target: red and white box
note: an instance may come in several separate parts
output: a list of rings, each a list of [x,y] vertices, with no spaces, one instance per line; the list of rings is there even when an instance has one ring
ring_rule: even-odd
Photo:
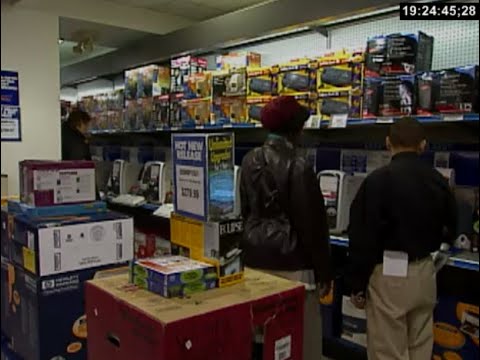
[[[20,198],[21,202],[33,206],[49,206],[66,204],[83,203],[95,201],[96,197],[95,174],[95,166],[93,161],[55,161],[33,160],[26,160],[19,163],[20,191]]]
[[[300,284],[255,271],[247,270],[244,283],[225,288],[195,294],[187,298],[167,299],[153,293],[140,289],[129,283],[126,275],[90,281],[86,287],[86,313],[88,321],[88,360],[114,359],[119,360],[141,359],[146,360],[251,360],[255,334],[263,333],[263,359],[301,360],[303,356],[303,321],[305,288]]]

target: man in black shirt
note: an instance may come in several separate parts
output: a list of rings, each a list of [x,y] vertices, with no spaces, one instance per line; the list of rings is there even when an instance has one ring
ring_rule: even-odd
[[[393,156],[390,164],[375,171],[366,178],[351,206],[349,231],[351,268],[348,276],[352,289],[352,302],[359,308],[367,307],[367,331],[369,360],[430,360],[433,346],[433,312],[436,301],[436,289],[435,270],[431,254],[439,249],[443,243],[453,243],[456,227],[455,200],[446,180],[442,175],[418,156],[425,150],[426,142],[422,126],[413,118],[404,118],[392,125],[386,143]]]

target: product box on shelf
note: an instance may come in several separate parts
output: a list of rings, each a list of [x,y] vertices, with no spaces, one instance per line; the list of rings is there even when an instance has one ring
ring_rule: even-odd
[[[344,50],[338,52],[327,54],[318,59],[317,84],[317,92],[335,92],[350,91],[354,90],[361,91],[362,88],[363,76],[364,57],[362,52],[348,52]]]
[[[354,306],[351,302],[349,297],[345,296],[344,295],[342,303],[342,332],[341,337],[344,339],[356,344],[366,347],[367,345],[367,323],[366,314],[365,310],[361,310],[354,307]]]
[[[170,73],[170,68],[167,66],[155,66],[153,70],[153,80],[152,93],[153,97],[168,95],[170,92],[170,80],[171,82]]]
[[[141,259],[146,258],[159,257],[165,255],[169,255],[172,253],[172,249],[171,242],[158,235],[151,232],[147,232],[141,231],[136,229],[134,236],[134,259]]]
[[[95,185],[95,164],[91,161],[57,161],[35,160],[24,160],[19,163],[20,201],[28,205],[37,206],[45,206],[89,202],[95,201],[96,196]]]
[[[14,215],[8,212],[6,208],[2,207],[1,212],[1,243],[0,252],[1,256],[5,258],[10,259],[11,255],[11,242],[13,241],[14,227]]]
[[[435,106],[435,111],[443,113],[463,113],[478,112],[478,65],[472,65],[443,70],[436,73],[434,77],[433,95]]]
[[[95,266],[106,265],[128,261],[133,258],[133,219],[127,216],[111,212],[92,215],[36,218],[30,218],[24,215],[15,216],[14,239],[10,242],[12,262],[37,276],[46,276],[84,269]]]
[[[160,129],[170,127],[170,95],[161,95],[163,96],[154,97],[153,102],[153,115],[154,121]]]
[[[399,116],[416,114],[416,79],[415,75],[398,75],[400,76],[387,77],[383,78],[381,88],[379,106],[379,116]]]
[[[274,97],[268,96],[264,96],[262,97],[251,97],[247,98],[247,110],[248,122],[260,124],[261,120],[261,112],[263,107],[270,102],[273,98]]]
[[[360,118],[362,113],[362,98],[360,94],[353,94],[348,91],[333,93],[335,92],[324,93],[319,93],[319,97],[317,103],[317,113],[321,120],[332,120],[335,115],[346,115],[350,118]]]
[[[234,133],[229,133],[210,134],[172,134],[172,141],[174,192],[174,208],[177,213],[203,221],[216,220],[228,217],[234,210]]]
[[[364,82],[363,97],[363,101],[362,108],[363,118],[373,118],[378,116],[379,114],[380,97],[382,88],[382,80],[379,78],[367,78]]]
[[[416,87],[417,109],[417,114],[421,116],[429,116],[435,113],[434,85],[435,72],[424,72],[417,74],[416,82]]]
[[[318,63],[309,59],[299,59],[278,66],[278,73],[273,76],[278,76],[277,80],[278,94],[283,95],[302,93],[313,91],[316,91],[316,80]],[[277,70],[273,69],[275,74]]]
[[[44,277],[36,277],[23,269],[2,260],[2,303],[2,321],[11,340],[13,350],[23,359],[36,360],[52,359],[83,360],[87,358],[87,326],[85,312],[84,286],[86,281],[103,276],[101,271],[121,269],[127,264],[91,268]]]
[[[88,319],[88,354],[90,359],[112,359],[121,360],[154,358],[158,360],[180,359],[185,360],[201,359],[206,357],[211,360],[251,360],[253,338],[252,329],[264,334],[263,359],[282,359],[302,359],[303,327],[304,287],[299,284],[258,272],[248,271],[245,284],[225,289],[217,289],[194,294],[187,298],[167,299],[129,284],[126,276],[120,276],[89,282],[86,287],[86,311]]]
[[[227,71],[218,71],[213,73],[213,81],[212,91],[214,99],[222,97],[228,97],[232,96],[236,97],[241,96],[246,96],[247,92],[247,73],[245,68],[240,68],[238,69],[234,69]]]
[[[188,296],[194,293],[213,289],[217,287],[217,275],[216,270],[212,265],[180,256],[173,256],[169,255],[162,257],[136,260],[132,265],[131,274],[131,282],[141,288],[155,293],[167,298]]]
[[[231,52],[225,55],[220,55],[216,57],[216,70],[229,70],[239,68],[251,67],[253,68],[261,66],[261,55],[257,53],[251,52],[242,51],[238,52]]]
[[[391,74],[414,74],[421,72],[430,71],[432,66],[434,38],[420,31],[418,34],[398,33],[392,34],[385,36],[378,36],[368,39],[367,43],[366,60],[366,76],[379,76]]]
[[[111,110],[107,112],[108,121],[107,119],[108,125],[108,130],[123,130],[124,126],[124,114],[125,114],[124,110]]]
[[[212,120],[217,124],[225,124],[244,123],[248,121],[247,114],[247,98],[243,97],[229,97],[215,98],[213,102],[212,115]]]
[[[219,286],[222,287],[232,285],[242,281],[244,274],[244,267],[240,245],[241,240],[243,233],[243,221],[240,219],[234,219],[217,222],[202,222],[174,214],[171,215],[171,244],[181,247],[181,253],[194,259],[207,262],[216,266],[219,278]]]
[[[479,347],[479,308],[478,304],[470,304],[462,302],[457,299],[449,297],[440,297],[439,301],[435,309],[434,318],[434,359],[441,359],[445,358],[458,359],[476,359],[480,356]]]
[[[185,116],[185,112],[184,112],[182,104],[182,100],[183,94],[179,93],[177,94],[173,94],[170,96],[169,107],[169,123],[172,128],[178,127],[182,127]]]
[[[184,89],[185,84],[187,80],[192,74],[199,73],[206,71],[207,67],[207,60],[202,58],[198,58],[190,56],[183,56],[185,57],[176,58],[171,60],[170,73],[170,89],[172,93],[182,93]]]
[[[205,72],[193,74],[187,77],[187,81],[184,83],[183,98],[187,100],[192,99],[206,98],[212,96],[212,73],[206,70]]]
[[[159,80],[158,78],[159,74],[159,67],[156,65],[149,65],[142,67],[125,71],[125,96],[126,100],[134,100],[146,98],[151,98],[153,94],[154,81],[157,82],[157,90],[158,92]],[[163,82],[160,80],[160,84]]]
[[[270,67],[248,67],[247,70],[247,97],[270,96],[278,92],[274,85],[277,85],[273,81],[272,72]]]
[[[107,211],[107,207],[105,202],[101,201],[80,204],[36,207],[22,203],[17,200],[9,200],[7,208],[10,214],[21,215],[25,215],[32,218],[38,217],[57,216],[73,216],[90,215],[99,213],[103,213]]]
[[[197,125],[204,125],[210,123],[210,117],[212,109],[212,102],[211,98],[204,98],[200,99],[184,100],[182,102],[183,111],[182,118],[182,124],[187,127],[189,126],[193,127]]]

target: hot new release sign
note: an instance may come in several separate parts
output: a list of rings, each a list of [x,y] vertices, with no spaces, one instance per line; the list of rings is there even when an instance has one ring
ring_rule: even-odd
[[[18,72],[8,71],[1,71],[1,141],[20,141],[21,138],[19,91],[19,83]]]

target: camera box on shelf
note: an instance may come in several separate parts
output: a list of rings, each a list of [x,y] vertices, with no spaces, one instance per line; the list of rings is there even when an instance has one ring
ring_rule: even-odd
[[[36,360],[52,359],[83,360],[87,358],[87,323],[85,313],[84,285],[87,280],[106,276],[105,270],[111,270],[112,275],[118,271],[125,274],[126,263],[116,265],[90,268],[66,273],[42,277],[37,277],[2,258],[1,270],[2,328],[10,339],[14,351],[23,359]]]
[[[127,276],[120,276],[89,282],[86,287],[86,313],[88,320],[88,343],[89,359],[113,359],[117,360],[146,359],[168,360],[175,359],[190,360],[207,358],[213,360],[252,360],[253,330],[263,334],[263,359],[302,359],[304,287],[293,282],[251,270],[246,273],[246,282],[240,286],[235,286],[228,289],[217,289],[194,294],[187,298],[168,299],[129,284]]]
[[[242,51],[238,52],[231,52],[225,55],[220,55],[216,57],[216,70],[229,70],[239,68],[252,67],[252,68],[261,66],[261,55],[257,53],[251,52]]]
[[[366,60],[366,76],[379,76],[391,74],[414,74],[419,72],[430,71],[432,66],[434,38],[420,31],[418,34],[398,33],[385,36],[378,36],[368,39],[367,43]]]
[[[332,92],[353,91],[351,90],[361,91],[363,79],[363,62],[364,58],[362,52],[348,52],[344,50],[335,53],[327,54],[318,59],[317,84],[317,92]]]
[[[186,82],[184,83],[183,98],[188,100],[191,99],[197,99],[210,97],[212,94],[212,73],[208,71],[204,71],[206,72],[192,74],[188,77]]]
[[[248,67],[247,70],[247,97],[255,97],[270,96],[277,93],[276,85],[277,83],[273,81],[272,73],[270,67]]]
[[[184,91],[184,87],[189,77],[193,74],[199,73],[203,72],[207,70],[207,60],[202,58],[198,58],[190,56],[186,56],[178,58],[171,60],[170,73],[170,89],[172,93],[181,93]]]
[[[111,212],[92,215],[35,218],[30,218],[24,215],[16,215],[13,241],[9,242],[12,261],[17,265],[38,276],[46,276],[84,269],[95,266],[106,265],[128,261],[133,258],[133,219],[127,216]]]
[[[285,64],[279,65],[276,69],[272,69],[274,76],[277,76],[277,82],[278,94],[285,95],[308,92],[312,91],[316,92],[316,83],[318,62],[308,59],[298,59]]]
[[[201,99],[183,100],[182,103],[183,112],[182,117],[182,124],[187,127],[189,126],[193,127],[197,125],[202,125],[209,124],[211,115],[212,107],[212,102],[211,98],[203,98]]]
[[[479,304],[468,304],[451,297],[440,297],[434,313],[434,348],[433,353],[435,358],[441,359],[445,358],[458,359],[475,359],[479,358]],[[449,354],[448,358],[445,354]]]
[[[224,97],[231,97],[246,96],[247,92],[247,73],[245,68],[241,68],[237,69],[233,69],[228,71],[218,71],[213,73],[213,85],[212,90],[214,99]]]
[[[244,123],[248,121],[247,114],[247,99],[243,96],[239,97],[229,97],[215,98],[213,102],[212,114],[212,118],[215,123],[220,124],[225,124]]]
[[[417,114],[421,116],[429,116],[435,114],[434,83],[435,72],[424,72],[417,74],[416,80],[416,86],[417,108]]]
[[[382,78],[379,106],[379,116],[399,116],[416,114],[416,79],[415,75],[398,75],[400,76],[386,77]]]
[[[356,308],[351,302],[349,297],[343,295],[342,308],[342,329],[341,338],[342,338],[356,344],[366,347],[367,345],[367,321],[366,314],[365,310],[361,310]]]
[[[472,65],[443,70],[435,73],[434,78],[433,91],[434,107],[437,112],[446,113],[463,113],[478,112],[478,90],[479,74],[478,65]]]
[[[242,281],[244,274],[244,266],[242,258],[242,252],[240,248],[240,244],[243,233],[243,221],[240,219],[234,219],[217,222],[201,222],[174,214],[171,215],[171,240],[172,244],[183,248],[181,251],[183,255],[187,255],[194,259],[207,262],[216,266],[219,278],[219,286],[222,287],[232,285]]]
[[[172,134],[173,171],[174,181],[174,208],[177,213],[203,221],[216,220],[228,217],[234,210],[234,196],[235,192],[234,181],[234,133],[215,133],[210,134]]]
[[[95,166],[93,161],[57,161],[35,160],[23,160],[19,164],[20,201],[28,205],[37,206],[45,206],[89,202],[95,201],[96,196],[95,185]]]
[[[155,293],[167,298],[188,296],[194,293],[213,289],[217,287],[217,275],[216,270],[213,265],[194,260],[181,256],[174,256],[168,255],[163,257],[137,260],[132,264],[131,273],[131,282],[141,288]]]
[[[263,107],[270,102],[273,98],[274,97],[268,96],[263,96],[261,97],[248,97],[247,100],[247,112],[248,122],[253,123],[257,123],[259,124],[261,120],[261,112]]]

